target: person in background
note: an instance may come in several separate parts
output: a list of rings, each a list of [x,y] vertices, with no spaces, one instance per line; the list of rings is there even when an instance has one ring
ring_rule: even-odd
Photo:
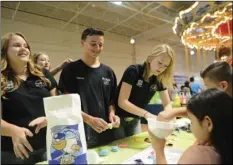
[[[2,115],[1,124],[1,162],[4,164],[34,164],[46,160],[46,129],[40,129],[46,126],[45,113],[43,103],[43,98],[57,95],[57,84],[53,77],[46,69],[42,69],[34,64],[31,60],[31,52],[30,45],[22,34],[18,33],[8,33],[1,38],[1,111]]]
[[[32,58],[33,62],[38,65],[50,71],[50,73],[54,76],[59,72],[69,63],[73,61],[72,59],[68,59],[62,62],[60,65],[53,69],[51,69],[50,60],[48,55],[44,53],[40,52],[35,54],[34,54]]]
[[[192,92],[189,81],[185,81],[183,90],[182,91],[186,93],[184,94],[189,93],[192,95]]]
[[[190,80],[190,86],[192,94],[193,95],[195,95],[201,92],[201,87],[199,83],[194,81],[194,77],[191,77]]]
[[[178,90],[177,84],[174,83],[172,88],[169,88],[169,94],[171,101],[174,101],[174,99],[177,93],[178,95],[179,91],[179,88]]]
[[[102,64],[99,60],[99,56],[103,50],[104,44],[104,34],[102,31],[92,28],[88,28],[83,31],[81,38],[81,43],[83,47],[84,51],[82,59],[80,59],[71,63],[67,64],[61,73],[59,83],[60,90],[64,93],[79,93],[81,100],[82,112],[82,116],[85,123],[84,125],[87,144],[88,148],[108,143],[115,140],[114,133],[115,129],[109,129],[108,123],[112,125],[113,128],[118,128],[120,124],[120,119],[115,113],[115,105],[114,100],[116,91],[117,83],[116,77],[114,72],[111,68],[106,65]]]
[[[211,64],[202,71],[201,70],[200,76],[203,78],[205,86],[208,88],[217,88],[225,92],[231,97],[232,97],[232,68],[227,62],[223,61],[222,62],[218,62],[214,63]],[[158,115],[158,119],[166,121],[169,121],[176,117],[187,117],[187,111],[186,107],[181,107],[183,108],[173,108],[173,110],[168,112],[163,111]]]
[[[224,92],[217,89],[209,89],[204,91],[199,94],[192,97],[188,103],[187,108],[187,115],[191,122],[191,131],[198,141],[199,142],[189,147],[183,154],[179,159],[178,164],[232,164],[232,98]],[[164,151],[165,144],[166,140],[157,137],[150,133],[152,137],[152,146],[155,152],[156,158],[156,164],[167,164],[167,162]]]
[[[125,71],[117,89],[116,102],[116,112],[121,118],[121,123],[118,135],[122,138],[136,134],[141,132],[140,121],[140,117],[147,118],[156,118],[157,116],[149,112],[145,109],[152,97],[158,91],[163,105],[164,110],[171,109],[171,104],[168,92],[166,86],[172,87],[173,81],[173,72],[175,60],[175,56],[174,52],[170,46],[163,44],[154,47],[151,52],[147,57],[145,63],[141,64],[130,65]]]
[[[232,68],[227,62],[223,61],[224,62],[217,62],[210,65],[201,72],[200,75],[203,78],[205,86],[208,88],[218,88],[224,91],[229,95],[232,97]]]
[[[180,90],[181,91],[183,91],[185,86],[183,85],[181,85]]]
[[[224,47],[224,46],[220,48],[219,49],[218,56],[221,62],[222,61],[226,61],[231,67],[232,65],[232,48],[228,47]]]

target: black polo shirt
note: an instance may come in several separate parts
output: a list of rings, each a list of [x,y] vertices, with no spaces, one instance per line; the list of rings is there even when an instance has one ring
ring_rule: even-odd
[[[149,81],[149,82],[144,81],[143,76],[145,65],[135,64],[137,65],[132,65],[128,67],[124,73],[122,78],[119,84],[117,89],[116,100],[115,99],[116,105],[116,114],[117,114],[121,117],[130,117],[139,118],[139,116],[134,115],[125,111],[118,106],[118,99],[120,91],[122,84],[122,82],[124,82],[131,85],[132,87],[131,92],[129,97],[129,101],[133,104],[141,108],[145,109],[151,99],[155,93],[155,92],[160,91],[166,90],[160,82],[159,83],[156,76],[152,76]]]
[[[16,125],[20,127],[24,127],[28,129],[34,134],[33,137],[28,137],[29,142],[34,150],[40,149],[46,147],[46,128],[41,129],[39,133],[35,135],[35,127],[32,128],[27,125],[32,121],[37,118],[45,115],[44,107],[43,102],[43,98],[51,96],[49,91],[58,86],[53,76],[48,71],[44,69],[43,71],[46,78],[50,80],[52,86],[49,86],[41,81],[40,77],[29,75],[25,81],[22,79],[21,84],[18,89],[11,91],[14,86],[12,81],[8,80],[7,86],[7,90],[5,98],[1,97],[2,105],[2,119],[12,124]],[[1,151],[13,151],[13,146],[11,137],[1,136]]]
[[[111,68],[101,63],[98,68],[92,68],[85,64],[82,60],[79,60],[74,62],[67,64],[65,68],[62,71],[59,82],[59,89],[63,92],[72,93],[76,93],[80,94],[82,111],[92,116],[101,118],[108,122],[109,122],[109,113],[108,108],[110,105],[114,105],[114,97],[116,92],[117,84],[116,78],[115,74]],[[91,146],[97,144],[97,146],[104,136],[107,131],[100,134],[95,131],[90,127],[86,124],[84,124],[87,141],[88,146]]]

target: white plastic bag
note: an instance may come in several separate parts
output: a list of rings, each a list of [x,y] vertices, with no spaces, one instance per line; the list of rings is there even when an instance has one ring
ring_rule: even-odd
[[[44,104],[46,115],[48,121],[47,130],[47,156],[49,164],[87,164],[87,158],[86,154],[87,150],[85,135],[83,121],[81,114],[81,103],[80,98],[78,94],[68,94],[66,95],[56,96],[44,98]]]

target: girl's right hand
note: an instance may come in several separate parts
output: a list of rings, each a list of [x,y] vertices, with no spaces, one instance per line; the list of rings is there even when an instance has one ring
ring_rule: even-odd
[[[30,144],[27,139],[27,135],[28,136],[32,137],[33,135],[31,131],[25,128],[16,126],[11,130],[11,137],[12,139],[14,152],[17,158],[22,158],[20,159],[29,158],[28,151],[25,149],[27,149],[32,152],[33,150],[32,146]]]

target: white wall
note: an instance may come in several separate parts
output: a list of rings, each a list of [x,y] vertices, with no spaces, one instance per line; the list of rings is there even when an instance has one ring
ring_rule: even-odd
[[[80,42],[80,38],[81,38],[80,34],[64,31],[57,29],[44,27],[37,25],[30,24],[21,22],[8,20],[6,19],[1,19],[2,26],[1,31],[2,35],[8,32],[22,32],[30,43],[32,49],[32,53],[41,52],[46,52],[50,57],[52,67],[60,64],[64,60],[68,58],[72,58],[74,60],[79,59],[82,55],[82,48]],[[124,43],[124,38],[122,42],[116,41],[108,39],[108,36],[105,37],[105,43],[104,50],[100,57],[101,62],[112,67],[115,72],[119,81],[125,68],[132,63],[131,55],[132,53],[132,46],[127,42]],[[57,74],[56,79],[58,80],[59,76]]]
[[[22,22],[18,21],[14,21],[7,19],[1,18],[1,33],[2,35],[8,32],[14,32],[18,31],[23,33],[29,41],[32,48],[32,54],[40,51],[45,52],[50,56],[51,66],[58,66],[64,59],[71,58],[75,60],[80,58],[82,55],[82,48],[80,44],[80,33],[71,32],[60,29],[51,28],[43,26]],[[109,33],[106,33],[105,38],[105,43],[104,50],[100,57],[101,62],[112,67],[116,74],[119,81],[124,71],[132,62],[133,47],[129,42],[129,38]],[[187,75],[185,61],[185,54],[183,49],[174,48],[176,54],[176,58],[175,73],[178,74]],[[152,48],[156,43],[147,42],[142,44],[136,43],[136,62],[139,63],[143,62],[143,61]],[[197,67],[196,56],[192,56],[192,60],[191,71],[190,75],[199,75],[199,71]],[[206,59],[208,65],[214,61],[214,54],[209,54]],[[59,76],[58,74],[55,78],[58,80]]]

